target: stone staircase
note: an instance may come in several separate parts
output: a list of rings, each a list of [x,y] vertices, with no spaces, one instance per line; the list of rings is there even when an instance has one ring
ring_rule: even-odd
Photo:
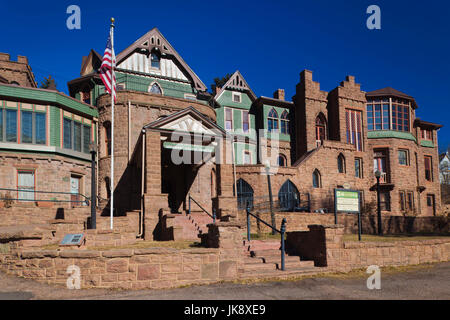
[[[274,240],[253,240],[249,242],[247,240],[243,240],[243,247],[244,261],[243,268],[240,272],[240,279],[246,279],[260,277],[277,277],[282,274],[288,276],[298,275],[312,273],[317,273],[317,268],[314,267],[314,261],[301,261],[299,256],[291,256],[285,255],[285,271],[281,271],[281,260],[280,241]]]
[[[202,234],[208,233],[208,224],[212,223],[212,218],[205,213],[193,212],[190,214],[185,213],[171,214],[165,214],[165,221],[163,225],[164,232],[168,231],[167,232],[163,240],[193,240],[198,241]]]

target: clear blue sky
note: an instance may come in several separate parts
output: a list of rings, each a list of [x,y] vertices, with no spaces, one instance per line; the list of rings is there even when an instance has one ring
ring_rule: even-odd
[[[67,92],[66,82],[78,76],[82,58],[92,48],[103,54],[111,15],[116,17],[115,48],[118,53],[152,28],[157,27],[208,87],[216,77],[240,70],[256,95],[270,96],[276,88],[285,88],[288,99],[294,94],[300,71],[307,68],[314,71],[314,80],[319,81],[323,90],[330,91],[349,75],[354,75],[365,92],[389,86],[415,97],[418,104],[417,116],[424,120],[444,124],[439,134],[441,150],[450,144],[449,94],[450,90],[450,5],[448,1],[367,1],[363,0],[343,1],[262,1],[104,1],[3,1],[2,8],[0,52],[9,52],[15,60],[18,54],[27,56],[38,81],[50,74],[56,79],[59,90]],[[81,7],[81,30],[67,30],[66,25],[66,7],[75,3]],[[381,7],[381,30],[367,30],[366,25],[366,9],[371,3]]]

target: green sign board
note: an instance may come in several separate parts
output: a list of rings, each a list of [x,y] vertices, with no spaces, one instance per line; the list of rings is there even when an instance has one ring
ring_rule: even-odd
[[[214,147],[212,146],[207,146],[191,144],[186,144],[174,142],[167,142],[167,141],[163,143],[163,147],[169,149],[183,150],[188,151],[192,151],[210,153],[214,152]]]
[[[335,189],[335,211],[338,212],[356,213],[360,212],[360,192],[355,190]]]

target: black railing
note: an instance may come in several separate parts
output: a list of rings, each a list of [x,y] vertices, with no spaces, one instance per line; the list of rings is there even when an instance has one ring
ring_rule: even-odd
[[[272,229],[272,230],[281,234],[281,270],[285,272],[285,242],[286,222],[286,218],[283,218],[280,230],[277,229],[265,221],[250,212],[250,207],[248,206],[246,210],[247,216],[247,239],[250,243],[251,239],[251,228],[250,217],[253,217],[258,221],[264,224]]]
[[[211,214],[205,209],[193,198],[192,198],[189,193],[188,198],[188,213],[190,216],[191,212],[191,200],[203,211],[209,216],[213,219],[213,223],[217,222],[216,221],[216,213],[215,209],[213,209],[213,213]]]
[[[49,191],[40,191],[34,190],[20,189],[0,188],[0,200],[7,201],[19,201],[23,202],[27,201],[34,202],[46,202],[61,203],[65,202],[76,203],[84,203],[89,206],[90,198],[82,194],[78,193],[63,192]],[[83,198],[85,200],[76,200],[71,199],[67,200],[49,199],[37,199],[35,194],[58,195],[64,195],[75,196],[79,199],[79,198]],[[19,198],[19,193],[23,192],[33,193],[33,199],[23,198]],[[6,194],[2,195],[1,191],[13,192],[17,194],[17,197],[7,197]]]
[[[311,198],[309,193],[302,193],[296,198],[283,195],[278,199],[272,201],[273,209],[274,211],[285,212],[311,212]],[[249,203],[251,211],[263,213],[264,212],[270,212],[270,199],[268,195],[263,196],[253,197],[251,203],[249,200],[246,206],[241,209],[246,209]],[[239,210],[242,206],[238,205]]]

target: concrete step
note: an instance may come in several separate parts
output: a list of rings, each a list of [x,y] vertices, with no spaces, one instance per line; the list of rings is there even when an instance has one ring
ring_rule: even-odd
[[[244,259],[244,263],[277,263],[281,261],[281,255],[277,255],[279,256],[268,257],[270,258],[264,257],[254,257],[246,256]],[[298,263],[302,260],[297,256],[291,256],[285,255],[285,261],[287,262],[291,262]]]
[[[239,274],[239,278],[243,280],[244,279],[264,279],[264,278],[268,279],[275,278],[282,279],[294,277],[296,276],[313,275],[318,273],[327,271],[326,268],[312,267],[299,267],[297,268],[288,268],[284,271],[279,270],[275,269],[275,270],[252,271],[248,271],[240,270]]]
[[[267,257],[276,256],[280,256],[281,252],[281,250],[277,249],[264,249],[262,250],[250,250],[250,254],[251,256],[260,257]]]

